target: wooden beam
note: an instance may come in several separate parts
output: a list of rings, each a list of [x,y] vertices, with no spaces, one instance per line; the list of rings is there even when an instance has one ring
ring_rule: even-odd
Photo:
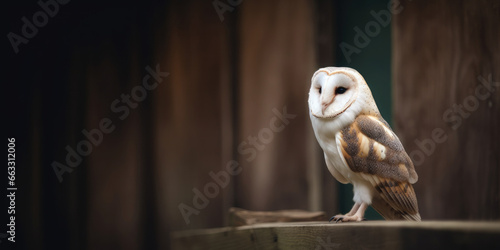
[[[438,249],[500,249],[500,222],[478,222],[444,221],[411,222],[403,221],[367,221],[356,223],[344,223],[340,224],[320,222],[268,223],[237,227],[230,227],[173,232],[172,237],[172,249],[354,249],[423,249],[427,248]]]

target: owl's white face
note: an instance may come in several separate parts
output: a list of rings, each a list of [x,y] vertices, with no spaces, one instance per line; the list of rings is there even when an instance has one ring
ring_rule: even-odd
[[[353,74],[344,68],[327,68],[318,70],[313,76],[309,96],[309,107],[312,115],[318,118],[333,118],[344,112],[355,102],[358,97],[359,90],[359,80],[355,74]]]

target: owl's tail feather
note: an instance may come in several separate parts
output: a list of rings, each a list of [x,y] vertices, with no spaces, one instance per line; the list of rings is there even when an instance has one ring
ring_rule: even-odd
[[[381,198],[377,197],[374,197],[372,201],[372,207],[381,215],[387,220],[400,220],[417,221],[421,221],[421,217],[419,213],[418,212],[413,214],[406,213],[404,212],[398,211],[393,208],[386,202]]]

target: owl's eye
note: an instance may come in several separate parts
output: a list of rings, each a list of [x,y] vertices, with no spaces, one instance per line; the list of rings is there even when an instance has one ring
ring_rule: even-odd
[[[337,89],[336,87],[335,94],[342,94],[346,92],[347,90],[346,88],[342,87],[338,87]]]
[[[322,92],[322,88],[320,87],[319,86],[318,90],[321,95]]]

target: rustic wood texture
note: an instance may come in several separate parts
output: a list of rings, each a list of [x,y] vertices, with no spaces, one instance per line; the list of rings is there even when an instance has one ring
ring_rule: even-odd
[[[262,223],[279,222],[290,222],[313,221],[323,221],[327,220],[325,213],[320,211],[314,212],[307,211],[301,210],[290,210],[268,211],[251,211],[239,208],[232,207],[229,211],[229,226],[235,226],[250,225]]]
[[[238,117],[240,126],[238,135],[239,143],[248,142],[250,136],[265,139],[258,141],[259,146],[247,146],[242,149],[252,148],[256,153],[254,158],[249,154],[240,152],[238,160],[244,171],[238,176],[235,197],[235,206],[253,210],[300,209],[308,209],[308,191],[310,187],[308,181],[309,163],[312,157],[318,157],[316,151],[308,149],[314,137],[308,116],[307,103],[307,95],[310,84],[310,79],[315,69],[314,33],[312,16],[313,6],[304,0],[290,2],[285,0],[275,1],[244,1],[241,6],[240,25],[238,31],[240,32],[239,93],[238,103],[239,107]],[[272,137],[260,133],[269,128],[273,117],[277,117],[273,110],[283,111],[285,106],[288,114],[297,115],[279,132],[273,133]],[[275,126],[281,126],[279,120]]]
[[[115,1],[100,3],[93,1],[68,5],[57,15],[62,21],[51,20],[50,29],[27,46],[24,54],[12,55],[12,62],[18,67],[12,74],[22,85],[12,99],[19,99],[25,112],[33,116],[20,121],[30,132],[17,125],[19,131],[27,137],[19,147],[29,148],[29,168],[20,170],[20,178],[29,192],[23,202],[32,206],[22,206],[28,222],[19,227],[19,238],[28,237],[20,247],[44,248],[51,246],[67,249],[96,248],[145,249],[166,249],[170,244],[167,234],[172,230],[223,226],[227,222],[225,213],[231,205],[253,209],[298,209],[336,211],[336,191],[333,180],[322,163],[323,157],[315,140],[308,116],[307,97],[311,76],[316,68],[316,55],[321,54],[321,63],[333,59],[330,40],[333,32],[331,21],[331,2],[313,1],[245,1],[224,14],[224,21],[220,20],[212,2],[175,0],[166,2],[148,1],[141,4]],[[80,131],[97,128],[102,118],[110,118],[116,127],[72,173],[65,174],[63,184],[59,183],[50,166],[53,161],[65,162],[65,145],[74,146],[85,138]],[[154,68],[158,63],[160,70],[171,73],[122,121],[110,109],[110,105],[142,81],[148,65]],[[231,178],[231,182],[209,201],[207,206],[190,215],[187,224],[179,210],[180,203],[193,207],[194,188],[203,192],[207,183],[214,183],[209,173],[224,170],[230,160],[237,160],[243,169],[241,174]],[[283,112],[285,106],[288,113],[296,115],[282,131],[273,134],[273,138],[251,163],[238,150],[238,146],[250,136],[257,136],[277,116],[273,111]],[[18,20],[27,11],[20,6],[11,20]],[[323,24],[321,30],[315,30],[315,22]]]
[[[113,60],[114,56],[110,53],[104,53],[110,47],[102,46],[101,63],[86,66],[87,85],[89,91],[94,98],[92,102],[87,102],[86,115],[87,119],[84,126],[87,130],[98,128],[101,119],[108,118],[112,121],[116,131],[104,135],[102,143],[93,149],[88,158],[88,166],[84,169],[79,167],[74,174],[84,174],[80,171],[87,171],[88,223],[88,248],[102,248],[138,249],[141,243],[141,235],[136,233],[130,236],[131,232],[136,232],[140,220],[139,211],[140,207],[133,204],[138,204],[141,194],[139,169],[141,165],[141,153],[139,149],[142,139],[140,131],[133,129],[140,124],[141,115],[132,111],[128,117],[122,121],[109,109],[111,101],[119,97],[119,93],[126,93],[139,82],[139,78],[131,77],[126,80],[120,79],[118,72],[128,70],[134,66],[130,65],[125,61],[121,63]],[[105,83],[108,88],[101,88]]]
[[[498,29],[500,22],[500,3],[496,1],[462,1],[441,0],[435,1],[404,2],[404,10],[393,18],[393,77],[395,128],[407,151],[414,161],[419,179],[415,187],[422,219],[500,219],[500,129],[500,85],[500,33]],[[485,88],[480,78],[498,83],[489,90]]]
[[[348,223],[341,224],[312,222],[292,223],[278,223],[260,224],[248,226],[174,232],[172,236],[172,249],[178,249],[428,249],[494,249],[500,247],[498,239],[500,235],[500,222],[472,222],[442,221],[413,222],[399,221],[372,221],[370,222]]]
[[[229,39],[226,25],[220,21],[210,2],[190,1],[172,1],[168,7],[168,23],[165,37],[160,37],[166,42],[157,57],[162,69],[171,74],[155,91],[154,111],[155,157],[156,188],[159,199],[156,215],[159,219],[159,233],[166,233],[173,229],[214,227],[223,225],[224,214],[230,206],[224,207],[225,192],[232,189],[232,183],[224,188],[210,189],[215,195],[207,198],[207,202],[201,202],[203,206],[197,208],[193,202],[195,195],[194,188],[205,194],[205,187],[210,183],[215,183],[209,172],[217,173],[225,168],[233,148],[227,146],[226,135],[230,136],[231,132],[229,116],[230,108],[229,97],[224,94],[223,89],[229,89]],[[187,215],[187,222],[178,207],[182,204],[191,207],[199,213]],[[168,247],[168,237],[160,237],[158,245],[162,248]]]

